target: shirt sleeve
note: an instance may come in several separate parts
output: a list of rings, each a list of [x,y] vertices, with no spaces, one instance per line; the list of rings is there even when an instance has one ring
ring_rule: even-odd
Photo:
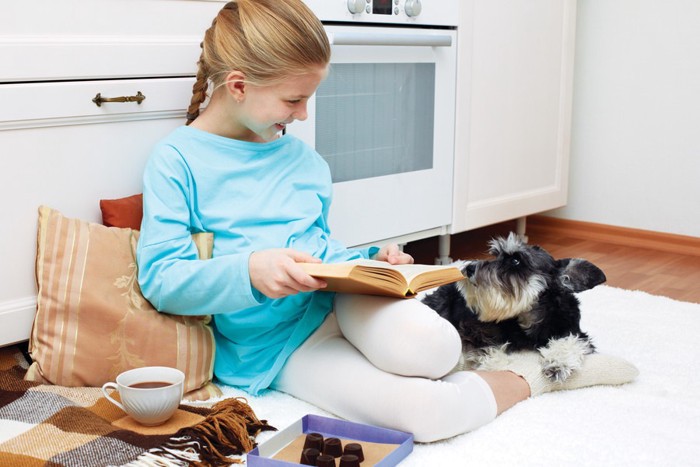
[[[200,223],[191,213],[193,180],[185,162],[174,147],[160,144],[150,157],[144,172],[144,213],[137,252],[138,274],[139,283],[143,294],[157,310],[179,315],[201,315],[232,312],[258,305],[264,298],[251,287],[248,266],[249,252],[225,255],[207,260],[200,260],[190,234],[203,231]]]

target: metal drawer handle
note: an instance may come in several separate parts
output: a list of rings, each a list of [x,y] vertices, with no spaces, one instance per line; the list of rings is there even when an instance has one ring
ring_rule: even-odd
[[[140,105],[142,101],[147,97],[139,91],[135,96],[126,96],[116,97],[110,98],[101,96],[101,93],[97,93],[97,94],[92,100],[99,108],[103,102],[136,102]]]

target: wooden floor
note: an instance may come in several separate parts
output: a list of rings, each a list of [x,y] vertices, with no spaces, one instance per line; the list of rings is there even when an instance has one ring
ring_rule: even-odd
[[[528,229],[527,234],[529,243],[541,246],[556,258],[573,257],[584,258],[594,263],[604,271],[607,277],[607,285],[632,290],[640,290],[656,295],[660,295],[683,301],[700,303],[700,257],[683,255],[636,247],[619,245],[552,234],[536,229]],[[475,259],[488,258],[488,240],[495,236],[505,236],[511,231],[515,231],[515,221],[457,234],[451,237],[450,257],[454,259]],[[438,253],[438,238],[434,237],[409,243],[404,250],[414,256],[416,262],[432,264]]]

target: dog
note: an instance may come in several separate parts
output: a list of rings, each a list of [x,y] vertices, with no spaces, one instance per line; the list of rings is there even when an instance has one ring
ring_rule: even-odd
[[[603,271],[587,260],[567,258],[556,260],[541,247],[526,244],[513,232],[507,238],[497,237],[489,241],[490,253],[495,259],[460,262],[460,267],[465,279],[454,283],[441,286],[423,297],[422,301],[455,326],[463,341],[463,357],[467,368],[477,368],[490,358],[494,358],[498,352],[510,352],[524,350],[537,350],[541,354],[543,374],[552,382],[563,382],[581,366],[585,355],[596,351],[591,339],[580,327],[580,303],[575,294],[592,288],[606,281]]]

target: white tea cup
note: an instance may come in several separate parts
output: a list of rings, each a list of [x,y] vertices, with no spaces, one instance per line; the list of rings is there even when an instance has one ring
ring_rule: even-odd
[[[139,423],[148,426],[160,425],[170,419],[177,409],[183,397],[184,373],[176,368],[155,366],[137,368],[123,372],[117,376],[116,382],[107,382],[102,387],[102,391],[106,399],[119,407]],[[119,392],[121,403],[110,396],[107,389],[113,389]]]

